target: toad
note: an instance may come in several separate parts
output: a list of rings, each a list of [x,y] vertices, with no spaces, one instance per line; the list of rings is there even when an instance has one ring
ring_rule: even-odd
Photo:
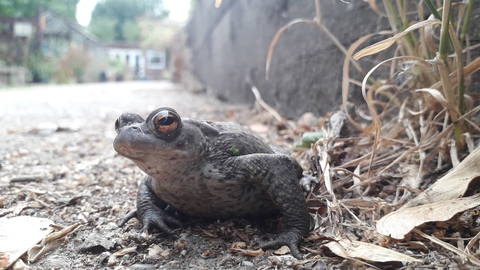
[[[306,176],[297,161],[286,153],[271,147],[251,131],[236,123],[227,122],[200,121],[181,117],[174,109],[164,107],[153,111],[145,120],[137,114],[125,113],[118,118],[115,124],[117,135],[113,144],[115,150],[121,155],[133,161],[147,176],[139,187],[137,195],[137,209],[129,213],[119,223],[120,227],[134,216],[143,224],[142,230],[147,231],[155,227],[167,233],[173,233],[171,226],[182,226],[182,223],[171,215],[171,209],[188,216],[219,219],[242,218],[262,218],[279,213],[285,218],[285,229],[277,235],[275,240],[259,244],[260,248],[265,249],[288,245],[293,255],[297,258],[303,257],[298,247],[304,237],[309,234],[310,216],[299,180],[314,181]]]

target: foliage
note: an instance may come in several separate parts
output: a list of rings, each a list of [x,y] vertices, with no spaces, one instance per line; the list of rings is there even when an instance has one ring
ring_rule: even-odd
[[[166,22],[162,20],[153,18],[143,18],[138,20],[138,24],[140,29],[141,39],[142,40],[141,45],[142,48],[146,48],[159,50],[163,50],[171,46],[173,39],[175,35],[179,31],[181,27],[177,24],[170,22]]]
[[[123,24],[122,31],[124,34],[125,39],[129,41],[140,41],[141,39],[141,27],[134,21],[128,20],[130,21],[127,21]]]
[[[28,68],[31,73],[33,82],[45,82],[51,79],[51,78],[57,71],[57,65],[56,60],[39,53],[40,54],[30,54],[28,58],[27,64]]]
[[[91,60],[87,57],[83,47],[74,43],[70,47],[68,51],[58,60],[59,64],[59,68],[55,75],[55,79],[57,83],[70,83],[74,82],[81,83],[85,81],[85,75],[87,71],[88,66]]]
[[[163,5],[162,1],[154,0],[107,0],[97,3],[92,13],[91,24],[90,31],[101,39],[106,40],[133,41],[138,40],[138,27],[135,27],[137,18],[142,17],[159,18],[165,18],[168,14]],[[111,39],[111,35],[102,35],[107,30],[102,30],[100,22],[108,22],[109,28],[113,23],[113,39]]]
[[[51,9],[59,13],[72,20],[76,21],[76,8],[79,0],[5,0],[0,2],[0,16],[19,17],[31,17],[36,15],[40,6],[46,7]]]
[[[109,75],[113,76],[113,80],[120,81],[124,80],[130,76],[126,72],[130,71],[130,70],[126,64],[117,59],[109,59],[108,64],[108,69],[111,74]]]
[[[95,34],[97,37],[101,39],[106,41],[110,41],[115,40],[115,27],[117,24],[117,20],[115,19],[103,17],[91,21],[88,27],[91,33]]]

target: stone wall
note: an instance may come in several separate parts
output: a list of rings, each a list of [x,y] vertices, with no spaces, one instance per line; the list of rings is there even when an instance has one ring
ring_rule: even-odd
[[[0,67],[0,87],[24,85],[26,83],[26,79],[28,72],[29,71],[25,68],[21,67]]]
[[[246,79],[251,73],[251,80],[258,88],[265,100],[287,117],[296,117],[306,111],[310,111],[320,115],[341,104],[341,83],[344,55],[318,26],[312,24],[300,23],[292,26],[283,33],[276,46],[270,68],[269,80],[265,80],[265,68],[268,49],[275,34],[281,27],[290,21],[298,18],[313,19],[315,15],[314,0],[223,0],[220,8],[214,8],[214,0],[200,0],[195,2],[193,17],[187,26],[188,44],[191,51],[191,63],[193,73],[207,88],[212,93],[222,99],[234,102],[254,103],[254,98]],[[339,0],[321,0],[322,20],[326,26],[346,48],[361,36],[387,27],[389,23],[374,13],[364,1],[354,0],[347,4]]]

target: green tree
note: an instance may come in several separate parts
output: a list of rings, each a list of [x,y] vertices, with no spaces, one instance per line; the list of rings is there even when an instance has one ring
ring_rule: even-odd
[[[103,17],[102,17],[92,21],[91,21],[88,27],[91,33],[95,34],[98,37],[103,40],[110,41],[115,40],[115,27],[117,24],[117,20],[113,18]]]
[[[89,28],[92,33],[104,40],[116,40],[136,41],[140,38],[138,28],[136,25],[137,18],[142,17],[164,18],[168,15],[168,11],[165,9],[161,0],[105,0],[98,3],[93,11]],[[105,30],[103,30],[100,22],[104,21],[114,22],[113,32],[114,38],[111,39],[111,35],[104,35]]]
[[[135,22],[131,20],[129,20],[125,22],[123,26],[122,31],[126,40],[131,41],[140,41],[141,39],[141,30],[142,30],[138,23]]]
[[[46,7],[51,9],[76,22],[76,8],[79,0],[2,0],[0,3],[0,16],[21,17],[31,17],[36,15],[40,6]]]

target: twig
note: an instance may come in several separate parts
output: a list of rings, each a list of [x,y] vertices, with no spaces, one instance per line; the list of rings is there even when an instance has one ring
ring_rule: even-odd
[[[257,86],[252,86],[251,89],[256,98],[256,102],[267,111],[280,123],[285,124],[291,128],[292,130],[293,128],[293,127],[289,125],[277,111],[270,106],[263,100],[259,91],[256,87]]]
[[[476,265],[480,265],[480,260],[473,256],[459,249],[448,243],[444,242],[433,236],[428,235],[419,230],[419,229],[416,228],[412,231],[427,239],[443,247],[448,250],[452,251],[458,255],[462,256],[469,260],[472,263]]]

